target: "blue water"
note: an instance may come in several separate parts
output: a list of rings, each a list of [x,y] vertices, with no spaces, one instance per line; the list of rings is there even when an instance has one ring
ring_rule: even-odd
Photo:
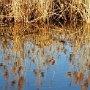
[[[74,70],[75,65],[72,65],[70,61],[70,55],[73,51],[72,47],[70,42],[66,41],[66,42],[64,45],[61,41],[58,45],[56,41],[55,41],[50,45],[43,47],[39,47],[39,46],[34,44],[30,39],[28,39],[23,43],[21,43],[25,40],[21,39],[17,43],[13,40],[11,40],[6,38],[6,44],[1,38],[0,45],[0,63],[4,63],[2,64],[4,65],[0,66],[0,90],[90,90],[90,86],[88,83],[87,89],[83,88],[81,88],[81,83],[82,85],[84,80],[83,80],[79,83],[75,83],[74,78],[72,74],[72,73]],[[18,63],[15,73],[16,71],[16,74],[13,73],[11,69],[13,68],[16,61],[19,61],[19,65]],[[50,60],[55,60],[55,63],[47,62],[46,60],[48,56]],[[19,78],[21,77],[25,78],[19,84]],[[5,70],[8,72],[8,79],[5,75]],[[18,69],[19,67],[23,67],[23,68],[20,72]],[[70,72],[70,78],[68,78],[67,73]],[[75,58],[77,59],[78,58],[78,54]],[[59,52],[58,50],[57,48],[59,48]],[[42,62],[44,63],[42,66]],[[42,50],[43,54],[41,52]],[[6,69],[4,70],[5,67]],[[19,46],[19,50],[18,48]],[[20,51],[21,49],[21,53]],[[79,68],[78,66],[77,68]]]

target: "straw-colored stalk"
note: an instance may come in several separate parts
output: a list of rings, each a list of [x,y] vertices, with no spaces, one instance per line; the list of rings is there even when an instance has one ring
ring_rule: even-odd
[[[66,11],[70,13],[69,14],[70,20],[76,22],[74,21],[78,18],[74,18],[77,16],[75,16],[78,11],[80,15],[81,13],[81,15],[83,19],[84,20],[88,22],[90,22],[90,16],[89,18],[90,12],[90,1],[88,0],[12,0],[12,15],[14,15],[14,16],[17,21],[25,19],[24,20],[25,22],[29,20],[29,21],[31,20],[32,22],[32,20],[36,21],[41,19],[45,19],[44,20],[48,17],[52,17],[50,16],[55,15],[58,13],[53,11],[55,11],[54,8],[55,5],[57,1],[58,2],[60,6],[58,8],[61,10],[62,14],[60,14],[58,20],[57,18],[57,22],[61,16],[62,17],[66,20],[66,16],[64,15],[66,15]],[[65,6],[68,6],[69,4],[70,9],[67,7]]]
[[[46,17],[48,13],[47,13],[49,8],[50,8],[51,3],[50,2],[52,1],[46,0],[24,0],[26,1],[22,0],[13,0],[12,3],[12,8],[14,17],[15,15],[16,20],[21,19],[25,18],[23,17],[28,18],[29,16],[29,18],[33,16],[34,18],[34,19],[38,18],[42,17],[40,18],[45,17]]]

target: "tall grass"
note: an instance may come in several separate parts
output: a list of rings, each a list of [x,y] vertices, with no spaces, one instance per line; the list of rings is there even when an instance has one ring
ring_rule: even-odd
[[[89,0],[24,0],[26,1],[22,0],[14,0],[12,1],[12,5],[13,15],[17,18],[15,19],[19,21],[21,18],[21,20],[24,19],[24,21],[33,21],[31,20],[36,21],[41,19],[45,20],[47,18],[49,19],[51,17],[55,19],[55,21],[57,21],[62,24],[60,20],[61,20],[61,18],[65,21],[63,22],[67,22],[69,18],[70,22],[76,22],[78,19],[81,20],[83,19],[83,21],[87,21],[88,17],[89,19],[88,15],[90,14],[89,9],[90,9],[90,5]],[[48,19],[47,21],[49,21]],[[53,21],[52,19],[51,21]]]
[[[47,23],[54,22],[54,24],[58,24],[62,26],[62,25],[67,23],[68,22],[75,24],[77,24],[77,22],[83,22],[85,21],[90,22],[90,1],[88,0],[11,0],[7,2],[9,3],[4,2],[5,0],[4,1],[2,0],[1,1],[0,5],[2,2],[3,4],[3,6],[7,6],[7,4],[11,4],[12,9],[11,11],[13,12],[10,12],[10,15],[14,16],[16,21],[32,22],[36,22],[40,20],[42,24],[42,21],[47,22]],[[5,12],[7,11],[6,9]]]
[[[26,1],[20,0],[13,0],[12,3],[13,14],[16,18],[18,21],[21,17],[21,20],[23,18],[27,20],[28,17],[28,21],[29,20],[38,19],[36,20],[46,17],[48,13],[48,9],[50,8],[51,2],[52,1],[46,0],[24,0]]]

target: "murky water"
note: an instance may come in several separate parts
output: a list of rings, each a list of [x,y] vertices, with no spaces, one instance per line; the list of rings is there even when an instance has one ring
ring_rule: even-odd
[[[89,32],[90,27],[89,25],[85,25],[77,28],[76,29],[72,28],[57,28],[46,26],[43,27],[45,28],[39,28],[36,26],[32,26],[32,27],[28,25],[24,26],[20,24],[17,24],[17,25],[5,27],[7,26],[4,26],[0,27],[0,86],[1,90],[90,90],[90,30]]]

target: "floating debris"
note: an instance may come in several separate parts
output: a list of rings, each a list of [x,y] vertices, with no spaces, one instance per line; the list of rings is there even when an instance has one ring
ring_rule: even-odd
[[[49,64],[54,65],[55,64],[55,60],[53,58],[49,60]]]
[[[15,84],[15,80],[12,80],[11,83],[12,86],[16,85]]]
[[[3,65],[3,63],[0,63],[0,67],[4,66]]]
[[[8,80],[9,76],[8,71],[5,65],[4,66],[4,75],[6,80]]]
[[[72,74],[72,72],[67,72],[68,79],[69,78],[70,78]]]

